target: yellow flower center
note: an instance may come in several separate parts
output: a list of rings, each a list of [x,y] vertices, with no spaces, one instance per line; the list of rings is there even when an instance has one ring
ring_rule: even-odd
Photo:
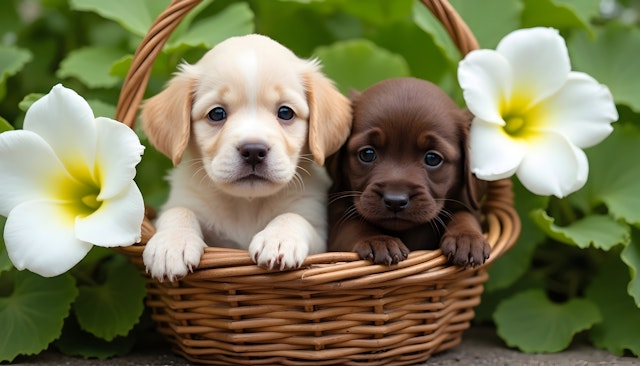
[[[511,117],[504,117],[506,124],[504,127],[505,132],[510,135],[515,137],[521,134],[525,129],[526,125],[525,118],[518,116]]]
[[[526,139],[535,133],[536,127],[541,125],[542,121],[539,108],[531,105],[531,98],[524,93],[517,93],[510,100],[502,99],[500,111],[505,123],[503,129],[506,134],[513,138]]]
[[[51,193],[51,197],[55,197],[58,200],[67,202],[68,211],[66,217],[73,221],[77,217],[85,217],[90,215],[97,211],[102,206],[103,201],[98,199],[101,190],[100,183],[93,181],[91,176],[78,174],[71,179],[66,176],[61,176],[60,180],[50,185]]]
[[[81,202],[91,210],[94,211],[98,209],[101,206],[102,202],[97,199],[97,194],[95,194],[91,193],[91,194],[86,195],[81,198]]]

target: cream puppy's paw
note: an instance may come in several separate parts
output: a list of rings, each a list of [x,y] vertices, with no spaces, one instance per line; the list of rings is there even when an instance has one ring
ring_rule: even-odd
[[[307,221],[297,214],[288,213],[278,216],[267,225],[265,229],[258,233],[254,236],[249,247],[249,254],[256,264],[271,270],[276,269],[281,270],[299,268],[304,261],[309,253],[309,243],[314,234],[314,229]]]
[[[170,281],[174,281],[186,275],[194,269],[198,264],[206,246],[201,237],[196,233],[190,230],[172,230],[158,231],[148,242],[145,247],[143,254],[143,260],[147,270],[153,277],[161,281],[166,278]]]

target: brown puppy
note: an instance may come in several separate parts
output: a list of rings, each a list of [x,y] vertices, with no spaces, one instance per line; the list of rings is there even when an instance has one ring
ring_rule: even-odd
[[[392,264],[406,259],[410,250],[441,248],[452,263],[463,266],[475,266],[485,262],[491,249],[482,233],[478,217],[478,194],[484,185],[471,175],[468,168],[467,136],[472,115],[461,109],[438,87],[426,81],[413,78],[397,78],[383,81],[353,97],[353,123],[351,135],[340,151],[329,158],[328,166],[334,182],[331,191],[329,210],[330,230],[328,248],[333,251],[356,251],[362,259],[368,259],[377,264]]]

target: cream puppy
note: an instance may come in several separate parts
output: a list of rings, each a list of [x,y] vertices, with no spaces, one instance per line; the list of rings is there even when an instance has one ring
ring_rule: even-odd
[[[143,255],[144,264],[153,277],[172,281],[185,275],[197,266],[206,245],[247,249],[251,258],[260,266],[281,270],[299,267],[307,255],[325,251],[327,231],[326,213],[327,195],[330,179],[322,166],[326,157],[338,150],[349,134],[351,123],[351,111],[349,102],[320,71],[318,61],[300,59],[282,45],[267,37],[253,34],[229,39],[217,45],[193,65],[183,64],[164,91],[144,102],[142,116],[143,128],[151,143],[161,152],[171,158],[175,166],[169,176],[171,191],[156,223],[157,232],[146,245]]]

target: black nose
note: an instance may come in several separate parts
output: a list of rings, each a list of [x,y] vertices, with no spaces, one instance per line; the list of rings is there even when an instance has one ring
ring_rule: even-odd
[[[409,204],[410,200],[408,195],[404,193],[388,192],[383,195],[383,201],[386,208],[393,212],[398,212],[404,210]]]
[[[259,164],[263,162],[266,158],[268,151],[269,150],[267,146],[261,143],[248,143],[239,147],[238,150],[242,158],[249,164],[254,167]]]

